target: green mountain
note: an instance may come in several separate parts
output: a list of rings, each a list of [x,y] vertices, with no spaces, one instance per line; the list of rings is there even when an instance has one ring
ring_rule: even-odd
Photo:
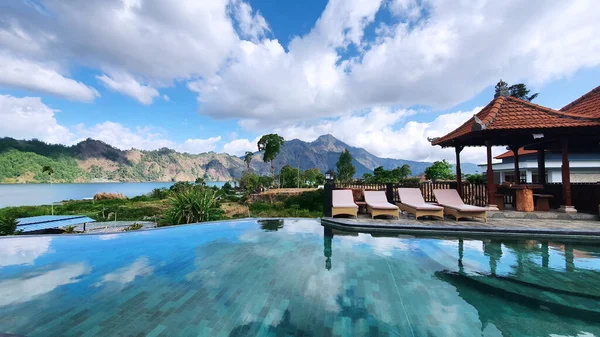
[[[226,181],[239,178],[246,168],[242,158],[223,153],[208,152],[197,155],[177,152],[167,148],[151,151],[133,149],[124,151],[100,141],[89,139],[72,146],[49,144],[36,140],[17,140],[10,138],[0,138],[0,183],[58,182],[91,182],[118,181],[126,182],[149,181],[192,181],[199,177],[212,181]],[[295,139],[286,142],[274,163],[277,170],[287,163],[295,167],[300,164],[301,169],[318,168],[323,172],[334,168],[340,153],[347,147],[353,156],[358,176],[371,171],[379,165],[389,169],[406,164],[410,165],[414,176],[421,174],[431,163],[410,161],[377,157],[361,148],[351,147],[330,135],[325,135],[312,142],[305,142]],[[270,174],[270,165],[263,162],[261,153],[256,152],[251,167],[260,174]],[[479,167],[468,163],[463,166],[464,173],[474,173]],[[52,177],[42,171],[44,166],[52,166],[54,173]]]

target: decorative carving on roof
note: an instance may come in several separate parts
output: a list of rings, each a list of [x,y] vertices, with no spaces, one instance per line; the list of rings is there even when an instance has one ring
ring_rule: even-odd
[[[485,123],[479,118],[478,119],[477,115],[474,115],[473,118],[475,122],[472,129],[474,131],[481,131],[486,129],[487,127]]]
[[[501,79],[500,80],[495,87],[495,93],[494,98],[496,98],[501,96],[505,97],[509,96],[508,84]]]

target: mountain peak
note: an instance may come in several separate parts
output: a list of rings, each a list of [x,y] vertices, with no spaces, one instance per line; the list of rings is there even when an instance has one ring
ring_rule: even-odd
[[[330,134],[326,134],[318,137],[313,143],[319,142],[324,143],[328,143],[341,142],[341,141]]]

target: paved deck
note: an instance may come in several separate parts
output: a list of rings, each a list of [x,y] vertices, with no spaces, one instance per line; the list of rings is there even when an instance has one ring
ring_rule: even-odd
[[[393,232],[411,234],[446,235],[495,236],[511,237],[548,238],[568,237],[591,241],[600,242],[600,220],[574,220],[518,218],[512,217],[490,217],[486,223],[480,220],[465,220],[457,221],[447,218],[443,220],[417,220],[413,217],[401,213],[400,219],[378,219],[372,220],[369,216],[360,214],[358,219],[350,218],[322,218],[322,224],[338,229],[348,231]]]

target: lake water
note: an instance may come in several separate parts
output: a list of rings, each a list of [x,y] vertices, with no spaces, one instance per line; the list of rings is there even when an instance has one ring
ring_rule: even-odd
[[[69,184],[6,184],[0,185],[0,207],[32,205],[42,205],[60,201],[73,199],[78,200],[92,197],[97,193],[107,192],[108,193],[121,193],[128,197],[132,197],[142,195],[150,192],[156,188],[168,188],[174,184],[171,182],[144,182],[140,183],[91,183]],[[207,182],[207,186],[223,186],[224,182]]]

